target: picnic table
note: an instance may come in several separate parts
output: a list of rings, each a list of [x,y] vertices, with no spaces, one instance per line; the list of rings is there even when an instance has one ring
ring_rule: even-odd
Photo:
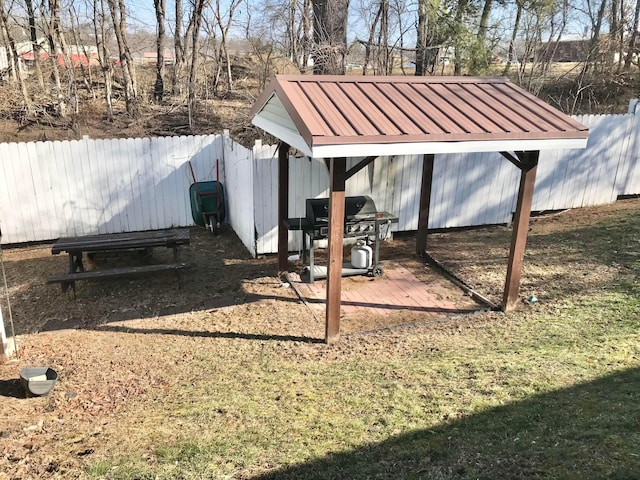
[[[189,230],[185,229],[181,230],[169,230],[95,235],[89,236],[60,238],[52,247],[52,254],[67,253],[69,258],[69,267],[67,273],[49,278],[46,283],[60,283],[64,292],[71,286],[75,299],[75,282],[81,280],[97,280],[109,278],[142,274],[171,270],[177,271],[189,267],[187,263],[178,261],[179,246],[190,244]],[[91,270],[86,270],[83,261],[84,254],[92,255],[98,252],[140,251],[150,255],[155,247],[164,247],[173,249],[173,263],[161,263]]]

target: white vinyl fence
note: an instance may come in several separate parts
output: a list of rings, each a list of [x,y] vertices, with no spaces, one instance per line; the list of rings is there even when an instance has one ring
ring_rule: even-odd
[[[151,230],[194,225],[188,191],[193,181],[188,162],[192,165],[197,181],[215,180],[217,174],[230,192],[227,201],[227,222],[248,239],[247,248],[254,250],[254,229],[248,222],[253,223],[252,176],[252,152],[237,144],[225,135],[99,140],[66,141],[0,144],[0,225],[3,243],[12,244],[56,239],[60,237]]]
[[[93,140],[0,144],[0,226],[5,244],[52,240],[60,237],[193,226],[188,190],[192,180],[187,162],[193,164],[197,181],[215,180],[217,171],[226,191],[227,220],[252,255],[275,252],[277,248],[277,157],[274,146],[264,146],[259,143],[250,151],[225,135],[156,138]],[[614,202],[618,195],[640,194],[640,122],[639,114],[586,116],[574,117],[590,128],[589,143],[585,150],[541,151],[532,209],[539,211],[579,207]],[[497,153],[436,155],[431,203],[430,228],[438,228],[507,223],[514,212],[520,171]],[[417,230],[422,156],[393,156],[377,159],[347,181],[347,195],[371,195],[379,209],[394,213],[400,219],[394,231]],[[328,172],[322,159],[292,158],[290,162],[290,217],[304,216],[305,198],[328,196]],[[292,251],[300,249],[300,233],[291,231],[289,246]],[[349,167],[360,160],[350,158]]]

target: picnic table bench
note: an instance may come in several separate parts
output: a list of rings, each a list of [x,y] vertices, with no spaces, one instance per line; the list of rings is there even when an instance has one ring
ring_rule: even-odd
[[[152,273],[169,270],[178,271],[188,267],[188,263],[178,262],[178,247],[190,243],[189,230],[169,230],[95,235],[90,236],[61,238],[52,246],[52,255],[67,252],[69,259],[68,273],[49,278],[46,283],[60,283],[64,292],[71,286],[75,299],[75,282],[81,280],[93,280]],[[105,269],[85,270],[83,259],[84,252],[90,256],[98,252],[136,251],[136,250],[150,254],[155,247],[164,247],[173,249],[173,262],[144,265],[135,265]]]

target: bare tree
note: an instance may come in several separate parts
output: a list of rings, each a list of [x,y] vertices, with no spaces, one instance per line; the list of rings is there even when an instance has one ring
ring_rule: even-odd
[[[14,39],[11,33],[7,10],[5,8],[4,0],[0,0],[0,24],[4,36],[7,42],[9,49],[9,54],[11,62],[12,70],[14,73],[22,95],[25,111],[28,116],[33,114],[33,108],[30,96],[19,62],[19,58]]]
[[[379,22],[384,10],[383,4],[387,2],[380,2],[377,9],[369,31],[369,36],[367,42],[363,42],[365,47],[365,53],[363,65],[363,75],[367,75],[367,71],[372,59],[375,37],[375,33]]]
[[[301,70],[305,70],[309,64],[309,60],[311,55],[311,50],[313,42],[312,35],[312,23],[313,15],[312,0],[303,0],[301,13],[302,33],[302,44],[303,46],[301,54],[301,60],[296,63]]]
[[[181,76],[184,64],[185,56],[185,48],[183,36],[183,7],[182,0],[175,0],[175,18],[174,41],[174,57],[173,82],[173,95],[180,95],[182,91]]]
[[[247,18],[251,18],[249,30],[244,24],[247,40],[249,40],[255,50],[268,51],[271,58],[285,56],[302,72],[306,71],[310,64],[310,59],[314,50],[313,31],[313,11],[312,0],[246,0]]]
[[[344,74],[346,65],[345,58],[346,53],[347,21],[349,0],[313,0],[314,21],[313,25],[314,39],[314,48],[313,53],[315,74]]]
[[[232,25],[234,13],[241,4],[243,0],[231,0],[227,6],[228,10],[224,14],[221,9],[221,0],[216,0],[214,12],[215,21],[220,35],[220,41],[218,45],[218,51],[216,57],[216,74],[214,84],[214,92],[218,95],[218,88],[223,66],[226,66],[225,71],[227,79],[227,90],[229,93],[233,91],[233,82],[231,68],[231,60],[228,48],[227,40],[229,31]]]
[[[516,59],[516,42],[524,7],[524,0],[515,0],[516,8],[517,8],[508,48],[507,59],[503,72],[503,75],[507,75],[511,68],[513,63]]]

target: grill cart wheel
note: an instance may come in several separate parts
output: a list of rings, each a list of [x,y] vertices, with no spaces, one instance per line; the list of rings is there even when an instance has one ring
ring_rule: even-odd
[[[383,271],[382,267],[378,266],[375,266],[372,271],[372,275],[375,277],[379,277],[383,275]]]

